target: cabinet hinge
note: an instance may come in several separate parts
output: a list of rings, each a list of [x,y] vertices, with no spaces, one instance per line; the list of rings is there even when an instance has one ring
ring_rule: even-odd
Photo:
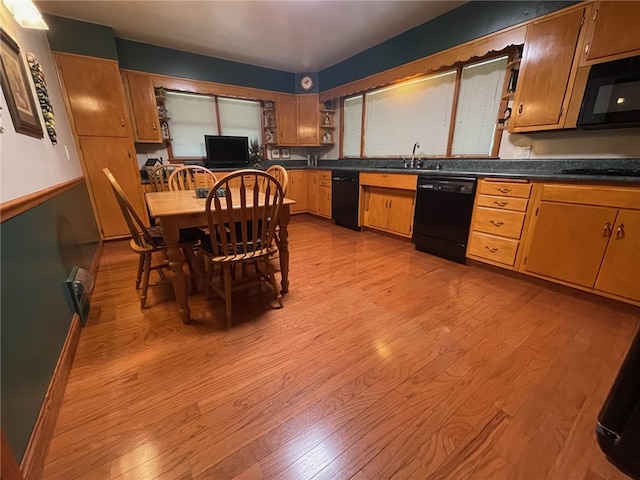
[[[524,257],[523,265],[524,264],[528,263],[527,262],[528,257]]]
[[[594,10],[593,21],[596,21],[598,16],[599,9]]]
[[[559,117],[560,118],[562,117],[564,109],[564,107],[561,107]]]
[[[583,11],[583,16],[582,16],[580,25],[582,25],[580,26],[584,25],[585,18],[585,14]]]
[[[537,216],[539,211],[539,208],[540,207],[536,208],[535,215],[536,216]]]

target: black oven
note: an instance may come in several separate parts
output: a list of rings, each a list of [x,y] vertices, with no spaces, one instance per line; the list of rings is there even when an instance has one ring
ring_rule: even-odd
[[[578,119],[577,126],[585,128],[607,128],[640,126],[640,56],[595,65],[591,67]]]

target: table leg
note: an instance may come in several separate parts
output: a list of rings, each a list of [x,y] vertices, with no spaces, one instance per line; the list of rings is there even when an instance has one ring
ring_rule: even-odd
[[[283,210],[280,216],[280,223],[279,236],[280,240],[279,249],[279,256],[281,276],[282,293],[288,293],[289,281],[288,279],[289,273],[288,226],[290,218],[290,209],[288,205],[284,205]]]
[[[183,268],[183,263],[179,246],[179,240],[180,236],[179,231],[178,224],[169,217],[162,219],[162,226],[164,239],[167,245],[167,256],[169,260],[170,272],[170,277],[178,305],[178,309],[181,320],[185,324],[189,323],[190,319],[190,309],[188,305],[186,282],[186,277]]]

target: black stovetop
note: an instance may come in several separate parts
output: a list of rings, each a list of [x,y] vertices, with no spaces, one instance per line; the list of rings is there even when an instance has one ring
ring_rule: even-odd
[[[623,169],[611,168],[607,169],[589,168],[577,168],[575,169],[565,169],[558,172],[559,174],[576,175],[603,176],[610,176],[633,177],[640,177],[640,169]]]

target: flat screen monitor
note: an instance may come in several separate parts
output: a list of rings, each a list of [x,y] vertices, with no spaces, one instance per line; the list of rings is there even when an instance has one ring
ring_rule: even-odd
[[[249,165],[248,137],[234,136],[225,136],[205,135],[205,145],[207,158],[205,166],[209,168],[242,167]]]

